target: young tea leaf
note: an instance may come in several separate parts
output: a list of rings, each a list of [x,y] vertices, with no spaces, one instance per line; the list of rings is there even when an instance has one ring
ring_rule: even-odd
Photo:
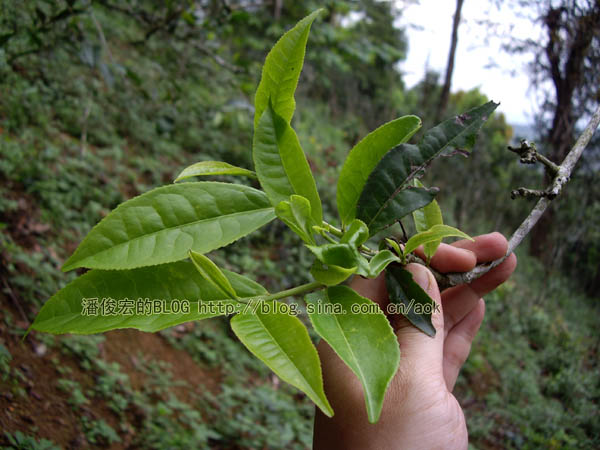
[[[64,271],[82,267],[104,269],[128,269],[177,261],[186,258],[190,249],[203,253],[225,246],[264,225],[276,217],[265,193],[247,186],[216,182],[194,182],[161,187],[150,191],[121,204],[94,227],[63,266]]]
[[[324,265],[318,258],[313,264],[310,270],[311,275],[313,276],[315,280],[327,286],[333,286],[341,283],[354,273],[356,272],[357,267],[353,267],[347,268],[331,264]]]
[[[369,276],[369,263],[365,257],[361,255],[353,245],[346,243],[332,244],[316,246],[307,245],[307,248],[312,251],[315,255],[323,264],[337,266],[347,269],[354,269],[358,274],[366,277]]]
[[[252,171],[231,165],[225,162],[217,161],[202,161],[187,167],[180,173],[174,181],[175,182],[190,178],[199,176],[220,175],[236,175],[245,176],[256,179],[256,174]]]
[[[348,243],[356,247],[362,245],[369,237],[369,231],[367,226],[363,222],[358,219],[354,219],[350,224],[340,240],[340,243]]]
[[[294,27],[283,35],[267,55],[262,71],[261,79],[255,95],[255,105],[254,128],[257,129],[259,121],[271,100],[274,111],[289,125],[295,109],[294,94],[303,65],[306,45],[312,23],[323,10],[319,9],[298,22]]]
[[[114,329],[133,328],[148,332],[153,332],[185,322],[207,318],[234,312],[239,303],[231,299],[199,274],[192,263],[187,261],[123,271],[105,270],[91,270],[73,281],[59,291],[44,304],[32,325],[32,329],[55,334],[70,333],[83,334],[100,333]],[[240,298],[250,298],[267,293],[263,287],[251,280],[235,273],[226,270],[222,272],[234,290]],[[102,305],[103,301],[108,302],[117,309],[108,309],[108,303]],[[184,301],[189,303],[189,311],[184,311]],[[84,309],[83,300],[88,302]],[[94,303],[99,307],[94,310]],[[101,314],[103,307],[106,314]],[[125,305],[129,306],[119,311]],[[182,310],[176,311],[176,306]]]
[[[443,223],[442,212],[436,200],[432,200],[432,202],[422,208],[413,211],[413,215],[416,231],[419,232],[426,231],[435,225],[442,225]],[[429,261],[436,251],[442,239],[437,240],[424,244],[424,252],[427,259]],[[413,180],[415,187],[424,187],[418,179]]]
[[[307,199],[298,195],[291,195],[289,201],[283,201],[279,203],[275,209],[276,216],[285,223],[307,244],[315,245],[315,241],[313,235],[314,220],[311,215],[311,205]]]
[[[432,190],[412,187],[410,182],[417,174],[421,173],[430,162],[441,154],[448,154],[454,149],[468,150],[474,143],[477,132],[498,105],[492,101],[442,123],[427,131],[418,145],[403,144],[393,149],[382,158],[360,189],[356,217],[364,221],[370,229],[371,234],[375,233],[415,210],[424,206],[432,200],[435,194]]]
[[[298,318],[289,314],[272,311],[265,313],[258,311],[254,313],[239,313],[231,319],[231,328],[244,345],[284,381],[289,383],[306,393],[311,400],[329,417],[333,416],[333,411],[324,393],[320,362],[317,352],[311,341],[306,328]]]
[[[237,295],[230,283],[223,273],[216,264],[207,257],[202,254],[190,250],[189,255],[192,262],[202,277],[204,278],[212,284],[218,289],[228,298],[236,299]]]
[[[363,387],[368,418],[371,423],[376,423],[380,415],[386,390],[398,367],[400,359],[400,351],[397,339],[387,319],[374,302],[359,295],[347,286],[336,286],[306,296],[308,314],[315,330],[333,349],[359,379]],[[369,313],[352,312],[352,305],[369,308]],[[327,308],[341,307],[342,313],[328,313]]]
[[[322,206],[313,176],[296,134],[289,124],[268,105],[262,115],[255,131],[253,143],[253,157],[256,171],[261,185],[274,206],[278,205],[282,201],[286,201],[293,194],[301,195],[310,201],[312,218],[319,225],[322,221]]]
[[[400,258],[395,255],[389,250],[382,250],[370,260],[369,265],[369,278],[374,278],[378,276],[390,263],[395,262],[401,262]]]
[[[429,230],[414,235],[406,242],[404,249],[404,255],[407,255],[423,244],[440,240],[446,237],[462,237],[470,240],[474,240],[465,233],[453,227],[446,225],[438,225],[440,224],[432,226]]]
[[[348,224],[356,217],[356,208],[358,200],[369,176],[380,160],[390,149],[408,140],[421,127],[421,120],[415,116],[404,116],[381,126],[369,134],[351,149],[342,167],[337,185],[337,204],[340,217],[344,224]]]
[[[436,332],[431,320],[432,313],[435,311],[436,305],[433,299],[414,281],[411,273],[399,265],[390,265],[387,270],[385,275],[386,285],[390,302],[398,306],[398,311],[404,315],[413,325],[426,334],[431,337],[435,336]]]

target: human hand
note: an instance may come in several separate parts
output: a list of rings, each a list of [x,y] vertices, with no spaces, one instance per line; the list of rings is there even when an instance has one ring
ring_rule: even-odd
[[[413,275],[414,280],[440,305],[440,311],[432,314],[432,322],[437,332],[434,338],[429,337],[410,324],[402,315],[388,316],[398,338],[401,351],[400,366],[388,389],[379,421],[371,425],[367,419],[362,388],[358,379],[324,340],[319,343],[318,350],[322,362],[325,391],[335,412],[334,418],[328,418],[317,409],[315,418],[314,449],[467,449],[468,435],[463,412],[452,392],[460,369],[469,354],[472,342],[483,320],[485,309],[484,296],[509,278],[516,266],[516,256],[512,253],[503,263],[470,284],[452,287],[440,293],[434,277],[426,267],[418,264],[410,264],[406,267]],[[474,242],[463,240],[449,245],[441,244],[431,261],[431,267],[442,273],[470,271],[477,263],[489,262],[503,256],[507,249],[507,240],[499,232],[476,237]],[[358,293],[378,303],[385,312],[388,301],[384,278],[383,274],[372,280],[355,277],[350,286]]]

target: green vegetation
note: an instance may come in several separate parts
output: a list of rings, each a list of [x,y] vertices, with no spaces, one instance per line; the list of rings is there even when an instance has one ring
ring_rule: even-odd
[[[76,276],[61,273],[59,268],[90,228],[124,200],[171,181],[192,161],[224,160],[240,168],[252,168],[251,96],[260,80],[260,64],[273,40],[320,3],[300,2],[285,7],[279,21],[273,21],[270,8],[228,11],[216,5],[195,17],[179,11],[174,28],[166,25],[144,40],[149,25],[137,17],[106,7],[111,2],[73,3],[86,11],[52,23],[48,20],[68,7],[68,2],[33,2],[31,7],[7,0],[1,2],[0,27],[0,244],[1,328],[2,406],[21,407],[20,413],[1,417],[8,424],[1,444],[29,448],[65,447],[73,440],[100,447],[118,439],[125,445],[155,448],[192,446],[261,448],[309,448],[313,409],[310,402],[275,377],[231,335],[223,318],[163,330],[152,343],[191,357],[201,373],[191,381],[151,351],[117,361],[104,350],[113,338],[123,345],[133,335],[50,337],[33,332],[21,346],[20,339],[44,301]],[[509,283],[487,298],[487,317],[457,388],[475,448],[598,447],[598,437],[597,303],[580,289],[594,275],[598,255],[579,248],[561,254],[568,264],[548,269],[521,253],[517,272]],[[406,44],[403,33],[389,26],[394,20],[385,2],[330,2],[338,18],[357,7],[373,19],[345,28],[327,15],[311,32],[293,125],[307,155],[323,205],[323,218],[331,224],[337,215],[335,184],[347,152],[370,130],[398,116],[417,113],[430,118],[423,106],[423,86],[407,92],[393,67],[404,55]],[[442,188],[438,200],[446,223],[474,235],[496,228],[509,234],[528,209],[526,202],[508,202],[509,189],[541,174],[518,167],[504,148],[512,130],[497,113],[487,123],[469,159],[443,158],[428,172],[423,184]],[[271,292],[308,282],[313,254],[278,220],[238,242],[208,255],[220,268],[249,275]],[[582,212],[575,200],[589,182],[587,172],[575,176],[566,198],[560,200],[569,223],[593,221],[597,207],[590,192]],[[447,117],[487,102],[484,94],[474,91],[451,95]],[[49,400],[57,408],[77,408],[77,415],[62,414],[67,425],[44,426],[42,403]],[[168,7],[140,1],[131,2],[131,12],[154,8],[155,18],[168,18]],[[226,174],[216,179],[251,186],[253,179]],[[85,401],[59,389],[61,379],[78,388]],[[584,238],[593,243],[596,230],[586,225]],[[56,391],[39,390],[50,379]],[[52,372],[43,372],[35,361],[42,361]],[[15,22],[19,33],[6,40]],[[33,423],[19,419],[30,414]]]

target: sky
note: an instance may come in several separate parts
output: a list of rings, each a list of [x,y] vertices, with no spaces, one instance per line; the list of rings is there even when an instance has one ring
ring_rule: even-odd
[[[452,91],[477,87],[491,99],[501,103],[498,110],[504,113],[510,124],[531,124],[537,103],[535,92],[529,89],[529,79],[526,65],[527,57],[507,53],[501,50],[502,38],[492,37],[486,41],[487,29],[477,21],[491,17],[499,24],[499,33],[504,36],[512,35],[521,38],[540,38],[542,31],[540,26],[518,16],[517,12],[506,7],[499,10],[492,6],[490,2],[481,0],[465,0],[462,10],[452,84]],[[438,71],[443,82],[450,43],[452,22],[456,4],[456,0],[421,0],[417,4],[403,5],[397,25],[405,28],[408,36],[409,44],[407,59],[398,66],[409,89],[422,79],[426,67]],[[491,67],[492,58],[496,65]]]

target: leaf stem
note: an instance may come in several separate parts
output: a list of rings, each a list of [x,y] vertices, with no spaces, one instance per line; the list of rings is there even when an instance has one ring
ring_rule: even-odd
[[[267,301],[276,300],[291,296],[303,294],[326,286],[319,282],[315,281],[313,282],[307,283],[299,286],[268,295],[261,298],[263,301]]]

